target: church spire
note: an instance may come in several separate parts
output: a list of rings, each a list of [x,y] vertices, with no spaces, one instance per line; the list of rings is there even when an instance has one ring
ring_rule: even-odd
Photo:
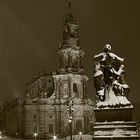
[[[77,19],[73,16],[72,5],[71,0],[69,0],[68,3],[68,9],[66,15],[66,17],[63,24],[63,38],[62,42],[64,42],[61,44],[64,44],[60,47],[68,47],[68,46],[72,48],[78,48],[80,47],[79,38],[79,25]]]
[[[71,0],[69,0],[68,5],[68,9],[66,14],[66,18],[65,22],[68,23],[69,22],[76,21],[76,18],[75,20],[73,14],[72,9],[72,5]]]
[[[72,10],[72,5],[71,0],[69,0],[68,5],[68,11],[67,16],[72,17],[73,17]]]
[[[71,0],[69,0],[68,5],[68,7],[71,11]]]
[[[83,69],[83,64],[82,60],[83,60],[84,51],[80,48],[79,29],[79,24],[75,17],[73,15],[71,0],[69,0],[68,3],[68,9],[66,15],[66,17],[63,24],[63,36],[62,43],[60,47],[59,53],[60,55],[60,66],[63,70],[67,71],[67,69],[73,71],[77,72],[81,72]]]

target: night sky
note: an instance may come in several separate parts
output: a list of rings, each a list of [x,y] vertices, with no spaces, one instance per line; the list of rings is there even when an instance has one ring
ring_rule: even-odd
[[[1,100],[7,100],[16,96],[19,95],[23,97],[25,94],[25,85],[28,79],[45,68],[48,72],[56,69],[59,65],[58,53],[59,43],[62,38],[62,21],[65,17],[67,9],[68,0],[0,0],[0,92],[1,92],[0,96]],[[131,1],[133,0],[72,0],[72,6],[74,14],[78,19],[80,27],[80,37],[81,45],[84,49],[86,53],[85,55],[84,64],[87,75],[89,76],[88,89],[89,95],[92,99],[95,93],[93,78],[93,56],[101,51],[104,45],[107,43],[111,44],[113,52],[120,56],[125,58],[126,73],[127,81],[131,89],[129,94],[129,98],[133,104],[139,104],[140,95],[139,91],[140,71],[140,54],[140,10],[139,6],[140,4],[139,0]]]

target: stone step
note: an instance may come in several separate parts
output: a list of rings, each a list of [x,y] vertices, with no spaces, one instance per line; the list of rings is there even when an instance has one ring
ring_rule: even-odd
[[[128,130],[131,130],[136,131],[137,130],[136,123],[134,122],[122,122],[118,121],[120,122],[116,121],[114,122],[96,122],[94,128],[93,129],[94,131],[103,130],[110,130],[119,129],[126,130],[124,129]]]
[[[97,122],[95,123],[96,127],[98,125],[119,125],[117,124],[124,125],[122,124],[127,125],[136,126],[136,122],[132,121],[125,121],[127,122],[121,121],[114,121],[110,122]]]
[[[133,121],[123,122],[125,121],[114,121],[110,122],[96,122],[94,128],[93,127],[94,134],[94,138],[97,139],[101,140],[103,139],[107,140],[112,139],[120,140],[127,139],[129,140],[130,138],[128,137],[131,137],[132,140],[134,139],[134,140],[138,138],[138,133],[136,123]]]
[[[107,130],[113,130],[117,129],[128,130],[136,131],[138,129],[135,127],[121,127],[117,126],[119,127],[99,127],[101,128],[95,127],[93,131],[104,130],[102,131]]]
[[[135,136],[136,137],[94,137],[93,140],[139,140],[139,137]]]

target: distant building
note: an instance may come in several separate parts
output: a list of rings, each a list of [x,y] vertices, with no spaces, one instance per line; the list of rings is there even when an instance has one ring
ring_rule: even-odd
[[[4,118],[3,109],[3,105],[4,104],[0,103],[0,131],[3,132],[4,130]]]
[[[13,106],[8,105],[5,108],[5,116],[6,124],[5,126],[7,134],[16,136],[16,135],[20,136],[21,135],[25,138],[32,138],[36,132],[38,137],[43,138],[49,137],[54,135],[63,136],[61,137],[72,134],[78,134],[80,131],[86,134],[91,133],[93,126],[95,122],[95,117],[93,109],[94,102],[88,98],[87,91],[87,82],[88,78],[85,73],[83,66],[83,62],[84,50],[80,47],[79,34],[79,26],[77,21],[74,17],[72,13],[71,7],[71,3],[69,1],[69,7],[68,11],[63,27],[63,39],[61,44],[59,47],[60,64],[60,68],[56,72],[52,73],[48,73],[44,72],[39,75],[31,80],[27,83],[26,96],[24,102],[17,101]]]
[[[23,121],[22,122],[23,117],[22,119],[23,113],[22,115],[23,111],[23,102],[19,100],[21,99],[18,98],[16,98],[10,101],[6,102],[5,101],[4,108],[4,121],[5,119],[4,131],[7,135],[17,137],[15,136],[22,135],[22,131],[23,123],[22,125]]]

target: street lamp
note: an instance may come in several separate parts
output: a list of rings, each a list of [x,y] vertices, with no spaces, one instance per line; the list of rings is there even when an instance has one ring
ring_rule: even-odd
[[[56,140],[57,138],[58,137],[54,135],[53,138],[53,140]]]
[[[73,122],[71,121],[73,120],[69,119],[69,123]]]
[[[80,136],[80,140],[82,140],[82,132],[80,130],[79,134]]]
[[[72,140],[72,120],[73,119],[69,118],[70,130],[70,140]]]
[[[35,139],[37,139],[38,134],[35,132],[34,135]]]
[[[69,115],[69,119],[68,122],[69,120],[70,132],[70,140],[72,140],[72,132],[73,134],[72,127],[72,123],[74,115],[73,101],[71,98],[68,103],[68,105],[67,109],[69,112],[68,111]]]
[[[16,138],[18,138],[18,133],[16,131]]]

